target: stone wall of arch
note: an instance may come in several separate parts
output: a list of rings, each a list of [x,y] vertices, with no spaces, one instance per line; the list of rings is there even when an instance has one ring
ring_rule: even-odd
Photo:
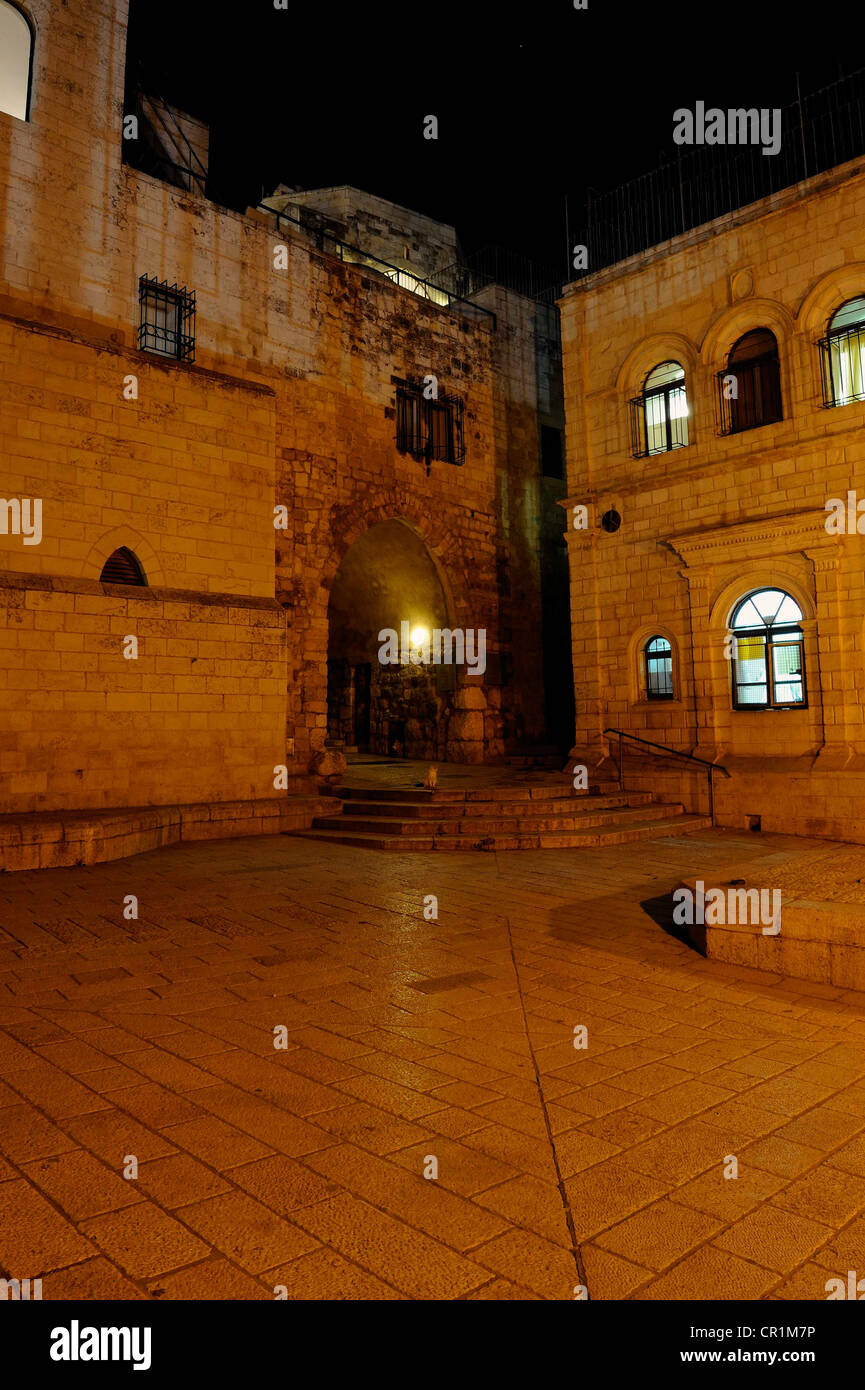
[[[486,630],[487,661],[500,656],[501,605],[495,584],[497,549],[494,518],[475,509],[444,511],[438,498],[420,498],[411,488],[394,486],[387,488],[358,484],[348,490],[348,499],[332,505],[325,518],[324,533],[316,538],[314,563],[290,564],[287,552],[277,561],[277,595],[285,610],[288,641],[286,735],[296,774],[302,776],[312,755],[324,747],[327,734],[328,601],[341,561],[354,543],[378,522],[395,520],[410,527],[422,541],[436,569],[454,627]],[[458,672],[457,687],[446,701],[446,732],[440,755],[455,761],[477,762],[504,754],[504,737],[513,723],[503,705],[501,687],[492,681],[469,678]]]

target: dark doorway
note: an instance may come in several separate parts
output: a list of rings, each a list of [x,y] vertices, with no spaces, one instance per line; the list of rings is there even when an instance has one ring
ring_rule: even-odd
[[[371,662],[355,664],[352,672],[353,694],[353,743],[359,752],[370,752],[370,702],[371,680]]]
[[[453,669],[411,662],[406,645],[412,631],[450,628],[447,601],[437,568],[421,536],[407,523],[391,517],[375,524],[352,544],[343,557],[333,581],[328,606],[328,671],[327,722],[329,739],[350,751],[393,756],[392,743],[401,744],[401,756],[433,761],[443,756],[447,725],[444,709],[449,690],[438,688],[440,670],[452,673]]]

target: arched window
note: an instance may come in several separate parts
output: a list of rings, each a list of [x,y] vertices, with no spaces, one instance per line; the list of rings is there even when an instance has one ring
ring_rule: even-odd
[[[845,302],[830,320],[826,338],[820,343],[824,402],[825,406],[839,406],[865,399],[865,297],[859,296]]]
[[[672,651],[669,641],[662,636],[654,635],[646,642],[643,649],[645,665],[646,695],[648,699],[673,699]]]
[[[143,568],[135,554],[125,546],[115,550],[105,562],[100,577],[100,582],[107,583],[141,586],[147,586],[147,581]]]
[[[730,622],[733,633],[732,651],[733,703],[735,709],[782,708],[806,705],[803,635],[800,625],[802,615],[800,607],[790,595],[779,589],[769,588],[754,592],[742,599],[734,610]]]
[[[668,361],[657,365],[647,376],[641,396],[631,401],[632,442],[634,457],[644,457],[686,446],[688,442],[688,409],[684,370],[678,362]]]
[[[726,370],[718,375],[723,433],[741,432],[779,421],[782,417],[779,356],[775,336],[770,330],[762,328],[751,331],[739,338],[730,352]]]
[[[25,121],[29,119],[29,106],[32,64],[33,37],[29,23],[21,11],[7,0],[0,0],[0,111]]]

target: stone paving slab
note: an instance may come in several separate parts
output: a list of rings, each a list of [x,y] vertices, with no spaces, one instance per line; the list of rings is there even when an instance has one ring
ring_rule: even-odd
[[[0,876],[0,1275],[43,1279],[43,1298],[273,1299],[275,1289],[294,1299],[570,1299],[582,1283],[596,1299],[825,1299],[827,1280],[865,1266],[865,994],[705,960],[666,926],[671,890],[686,876],[847,873],[846,849],[787,837],[708,832],[592,851],[490,854],[467,861],[419,854],[393,858],[281,836],[185,845],[119,862]],[[139,916],[123,916],[131,894]]]

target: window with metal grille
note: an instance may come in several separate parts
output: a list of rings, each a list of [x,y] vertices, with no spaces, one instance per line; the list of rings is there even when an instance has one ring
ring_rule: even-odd
[[[688,445],[688,407],[684,369],[677,362],[669,361],[658,365],[647,375],[641,395],[630,401],[633,456],[638,458],[669,451]]]
[[[426,461],[428,470],[433,459],[459,465],[464,462],[464,402],[457,397],[439,393],[435,399],[426,399],[423,386],[404,383],[397,387],[396,402],[396,444],[399,451]]]
[[[179,360],[193,362],[195,354],[195,292],[143,275],[139,278],[139,301],[140,313],[138,345],[139,349]]]
[[[803,706],[807,705],[805,679],[803,634],[800,625],[802,615],[800,607],[790,595],[779,589],[763,589],[746,596],[734,609],[730,622],[732,633],[732,684],[734,708],[749,710]]]
[[[141,586],[146,586],[147,582],[144,570],[134,552],[125,547],[120,547],[109,556],[104,565],[100,577],[100,582],[107,583]]]
[[[673,699],[672,652],[670,642],[661,636],[655,635],[645,643],[644,648],[646,683],[646,695],[648,699]]]
[[[830,320],[826,337],[819,343],[823,394],[823,402],[826,407],[840,406],[865,399],[865,297],[860,296],[846,301]]]
[[[775,335],[769,329],[757,329],[746,334],[737,341],[730,352],[726,369],[718,374],[718,386],[722,434],[742,432],[782,420],[779,355]]]

